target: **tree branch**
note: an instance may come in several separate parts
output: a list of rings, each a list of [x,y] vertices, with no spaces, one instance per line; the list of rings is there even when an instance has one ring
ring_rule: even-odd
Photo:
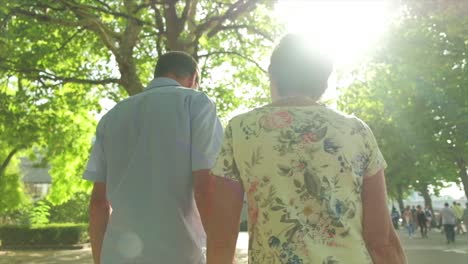
[[[158,1],[152,0],[151,2],[151,6],[154,12],[154,18],[156,27],[158,30],[158,37],[156,40],[156,47],[158,55],[159,57],[163,54],[162,42],[162,38],[165,33],[165,25],[160,12],[156,5]]]
[[[206,57],[207,58],[214,55],[221,55],[225,54],[232,55],[240,57],[245,60],[254,64],[257,68],[261,70],[262,72],[267,73],[267,70],[263,69],[259,63],[255,60],[244,55],[238,52],[232,51],[214,51],[216,52],[212,52],[205,54],[200,55],[199,54],[198,59]]]
[[[73,35],[63,42],[61,46],[58,48],[57,48],[55,52],[58,52],[65,48],[78,34],[84,31],[84,28],[79,28]]]
[[[121,37],[121,36],[113,31],[107,27],[101,22],[99,17],[93,14],[87,12],[86,7],[75,3],[71,1],[64,0],[60,0],[64,5],[69,7],[72,12],[74,13],[78,20],[86,24],[86,27],[97,34],[101,39],[106,47],[113,53],[116,58],[121,57],[118,50],[116,44]]]
[[[210,18],[198,27],[197,30],[196,35],[206,33],[210,34],[211,31],[218,31],[218,28],[221,27],[226,20],[234,20],[243,15],[253,10],[257,3],[261,0],[239,0],[231,5],[228,9],[223,15],[219,16],[214,16]]]
[[[196,14],[196,8],[198,4],[198,0],[185,0],[185,5],[181,16],[179,20],[179,22],[182,26],[183,24],[182,28],[183,30],[183,26],[187,23],[191,26],[195,24],[194,18]]]
[[[0,181],[3,176],[5,172],[7,167],[11,161],[13,157],[19,150],[19,148],[15,148],[11,150],[4,161],[2,163],[0,166]]]
[[[70,83],[89,84],[96,84],[101,85],[114,83],[115,84],[120,84],[120,79],[112,78],[107,78],[95,80],[93,79],[86,79],[75,77],[68,77],[58,76],[39,69],[19,69],[14,70],[19,73],[29,74],[34,73],[38,75],[36,77],[39,82],[43,79],[60,82],[60,84]],[[11,70],[9,67],[0,66],[0,69]]]
[[[118,17],[126,18],[126,19],[135,21],[142,25],[145,25],[153,27],[155,25],[147,21],[145,21],[139,18],[126,13],[115,11],[108,5],[104,3],[101,1],[96,1],[107,8],[98,7],[92,5],[80,4],[80,6],[92,9],[101,12],[112,15]],[[135,10],[137,10],[136,7]]]
[[[226,26],[223,26],[215,28],[206,35],[211,38],[212,37],[218,33],[222,31],[245,29],[248,31],[261,36],[266,39],[272,42],[274,42],[274,40],[272,36],[267,33],[262,31],[254,26],[250,25],[230,25]]]
[[[33,18],[41,22],[59,25],[69,27],[81,27],[79,26],[85,27],[89,25],[83,21],[70,21],[56,18],[46,15],[36,13],[18,8],[11,8],[12,14],[21,15],[28,17]]]
[[[164,6],[164,15],[166,23],[166,31],[167,35],[168,47],[169,49],[176,50],[181,49],[178,45],[178,38],[181,32],[179,22],[176,11],[176,1],[178,0],[168,0],[166,4]],[[182,27],[183,29],[183,24]]]

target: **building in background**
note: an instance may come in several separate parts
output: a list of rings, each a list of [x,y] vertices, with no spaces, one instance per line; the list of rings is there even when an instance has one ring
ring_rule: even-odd
[[[49,190],[51,185],[52,179],[48,172],[50,168],[49,166],[44,167],[37,163],[32,161],[26,157],[20,157],[20,169],[23,176],[23,181],[26,192],[30,195],[34,202],[35,201],[39,200],[46,196]]]

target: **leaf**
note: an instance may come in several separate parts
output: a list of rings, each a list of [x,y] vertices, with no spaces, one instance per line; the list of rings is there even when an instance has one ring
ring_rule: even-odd
[[[296,188],[301,188],[302,185],[300,181],[296,179],[293,180],[295,181],[293,181]]]
[[[279,170],[279,174],[283,176],[285,176],[289,175],[289,174],[291,170],[291,168],[287,166],[279,164],[278,166],[277,164],[277,166]]]
[[[342,222],[338,220],[332,220],[332,223],[331,221],[332,226],[337,227],[339,228],[344,227],[344,226]]]
[[[319,129],[320,130],[315,131],[316,137],[316,141],[320,141],[321,140],[326,136],[328,129],[328,127],[326,126]]]
[[[280,204],[284,205],[283,201],[279,198],[275,198],[275,201],[279,204]]]
[[[314,197],[319,197],[320,191],[320,181],[319,177],[315,174],[311,173],[310,171],[306,170],[304,173],[304,182],[308,193]]]
[[[282,206],[273,206],[271,209],[271,210],[276,211],[282,210],[284,207]]]

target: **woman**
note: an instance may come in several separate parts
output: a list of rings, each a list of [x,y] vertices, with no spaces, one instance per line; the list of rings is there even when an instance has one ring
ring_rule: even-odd
[[[332,66],[327,57],[320,53],[311,51],[301,39],[291,34],[283,38],[272,54],[270,67],[271,93],[273,103],[232,119],[226,128],[224,142],[216,164],[212,171],[213,177],[196,177],[196,186],[208,185],[213,187],[205,192],[213,195],[205,198],[202,189],[196,190],[197,201],[208,237],[208,264],[232,263],[237,235],[243,191],[247,193],[249,235],[249,264],[278,263],[345,263],[349,264],[382,263],[400,264],[406,262],[399,240],[393,228],[388,209],[384,175],[385,162],[369,127],[356,117],[345,115],[320,104],[318,100],[325,91]]]
[[[432,226],[432,209],[428,206],[426,206],[425,211],[427,222],[427,226],[428,230],[431,230]]]
[[[415,219],[412,211],[410,207],[411,206],[407,206],[404,211],[403,213],[403,217],[405,221],[405,225],[406,225],[408,233],[410,240],[413,236],[414,232],[414,225]]]

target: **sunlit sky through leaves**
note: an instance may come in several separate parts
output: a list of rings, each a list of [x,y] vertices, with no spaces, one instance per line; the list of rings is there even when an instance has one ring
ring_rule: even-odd
[[[334,58],[335,70],[343,73],[354,68],[375,49],[378,41],[385,33],[393,19],[397,18],[400,10],[399,1],[395,0],[280,0],[275,7],[275,13],[286,26],[286,32],[300,34],[313,44],[326,50]],[[335,72],[329,80],[329,87],[323,99],[334,102],[339,95],[336,87],[338,83],[345,83],[353,80],[338,78]],[[456,198],[463,197],[464,193],[455,184],[451,184],[440,192],[442,196],[447,195]]]
[[[352,68],[375,48],[376,43],[385,31],[392,18],[397,12],[398,7],[395,0],[280,0],[275,7],[275,13],[285,25],[288,33],[300,34],[316,46],[323,48],[333,58],[335,65],[335,70],[342,72]],[[335,100],[338,96],[336,89],[337,83],[337,77],[335,73],[330,79],[329,84],[329,88],[324,97],[325,100]],[[341,79],[340,82],[348,82],[350,81]]]

